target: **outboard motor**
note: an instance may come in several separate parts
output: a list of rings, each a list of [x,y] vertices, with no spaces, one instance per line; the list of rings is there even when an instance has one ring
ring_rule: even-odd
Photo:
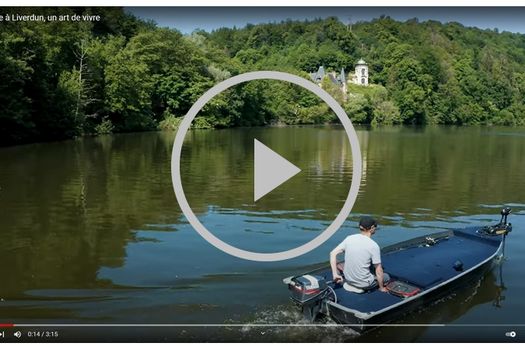
[[[309,321],[314,321],[318,314],[322,312],[322,310],[324,299],[327,295],[328,287],[324,277],[315,275],[301,275],[303,276],[292,277],[288,284],[292,300],[301,307],[304,315]]]

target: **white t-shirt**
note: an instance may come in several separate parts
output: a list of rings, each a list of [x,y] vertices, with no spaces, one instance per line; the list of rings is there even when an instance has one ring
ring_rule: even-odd
[[[345,252],[344,273],[345,280],[356,287],[367,287],[371,285],[375,278],[370,269],[371,264],[381,264],[380,249],[377,243],[367,236],[363,234],[355,234],[349,236],[335,248],[338,250],[342,249]]]

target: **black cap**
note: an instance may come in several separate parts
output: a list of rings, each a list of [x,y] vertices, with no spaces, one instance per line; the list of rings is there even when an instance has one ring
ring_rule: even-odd
[[[376,220],[369,216],[362,216],[359,222],[359,226],[367,230],[371,229],[373,226],[377,226],[377,224]]]

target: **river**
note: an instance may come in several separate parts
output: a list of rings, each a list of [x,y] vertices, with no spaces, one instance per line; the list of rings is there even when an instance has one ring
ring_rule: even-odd
[[[504,262],[478,282],[422,311],[407,316],[398,322],[427,324],[400,332],[387,326],[366,336],[368,340],[426,341],[434,339],[440,331],[429,324],[525,324],[525,308],[523,270],[525,263],[525,128],[491,127],[383,127],[374,129],[359,127],[357,131],[363,159],[363,175],[359,195],[350,217],[332,238],[316,249],[300,257],[273,263],[250,262],[230,256],[210,245],[193,230],[182,215],[173,192],[170,171],[170,162],[174,133],[159,132],[90,137],[67,141],[0,148],[0,323],[133,323],[206,324],[210,327],[174,327],[171,334],[181,340],[353,341],[354,332],[326,327],[301,327],[301,315],[292,305],[281,279],[327,262],[329,251],[348,234],[356,232],[356,222],[361,214],[374,215],[381,225],[374,239],[382,246],[446,228],[484,224],[498,219],[501,206],[511,205],[514,230],[508,237]],[[275,252],[293,248],[314,238],[337,215],[348,192],[352,171],[351,150],[343,129],[337,126],[303,127],[245,128],[218,130],[191,130],[186,138],[182,159],[182,180],[189,203],[202,222],[221,239],[240,248],[261,252]],[[303,170],[299,174],[257,202],[253,201],[253,138],[260,140]],[[259,323],[291,325],[260,329]],[[213,327],[212,324],[228,324],[232,327]],[[460,332],[459,328],[450,327],[451,334]]]

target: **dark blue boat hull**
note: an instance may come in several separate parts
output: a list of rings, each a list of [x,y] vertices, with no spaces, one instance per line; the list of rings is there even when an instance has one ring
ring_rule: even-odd
[[[349,327],[359,332],[363,332],[386,323],[392,322],[410,312],[428,305],[437,300],[449,295],[459,288],[476,283],[487,270],[491,269],[496,260],[500,257],[503,244],[503,235],[487,235],[480,232],[480,226],[462,229],[445,231],[399,243],[382,249],[382,263],[386,272],[395,280],[410,284],[421,291],[417,294],[406,298],[376,290],[361,294],[346,291],[341,284],[332,284],[330,291],[323,294],[307,303],[300,304],[305,315],[313,320],[319,313],[330,317],[336,322]],[[310,272],[307,274],[319,276],[327,281],[331,281],[332,275],[330,267],[324,267]]]
[[[455,291],[467,287],[475,285],[485,274],[493,268],[497,258],[497,256],[476,268],[463,277],[446,284],[420,297],[417,297],[401,307],[393,309],[367,319],[358,318],[354,313],[346,311],[327,302],[328,315],[337,323],[346,325],[360,333],[376,328],[383,324],[392,322],[411,312],[421,309],[431,304],[436,301],[451,295]]]

